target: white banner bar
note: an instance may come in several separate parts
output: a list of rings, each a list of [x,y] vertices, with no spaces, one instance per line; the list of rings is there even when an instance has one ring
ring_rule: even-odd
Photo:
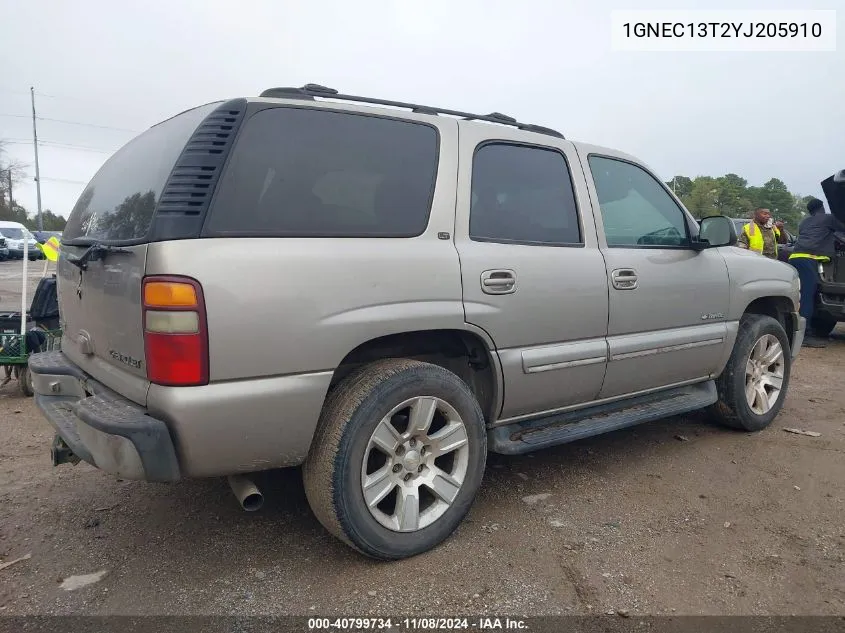
[[[836,10],[830,10],[646,10],[620,11],[611,11],[611,47],[613,51],[682,52],[836,52]]]

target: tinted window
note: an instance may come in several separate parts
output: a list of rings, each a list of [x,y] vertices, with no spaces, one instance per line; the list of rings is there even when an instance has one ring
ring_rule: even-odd
[[[472,198],[470,218],[470,237],[477,240],[547,244],[579,244],[581,240],[577,209],[566,159],[558,151],[501,143],[482,145],[475,153],[472,176]]]
[[[149,129],[131,141],[111,157],[96,174],[85,189],[71,212],[64,231],[64,242],[84,237],[99,240],[130,240],[145,237],[162,190],[171,171],[191,135],[216,104],[208,104],[180,114]]]
[[[684,213],[658,181],[642,168],[624,161],[591,155],[589,162],[599,200],[607,243],[611,246],[631,247],[642,246],[686,246],[689,242],[687,225]]]
[[[273,108],[256,113],[246,124],[237,143],[212,208],[205,232],[211,235],[248,235],[353,237],[357,236],[408,237],[421,234],[427,226],[437,167],[438,139],[436,130],[427,125],[370,116],[301,108]]]
[[[3,227],[5,228],[0,228],[0,233],[2,233],[4,237],[11,239],[23,239],[23,229],[17,228]]]

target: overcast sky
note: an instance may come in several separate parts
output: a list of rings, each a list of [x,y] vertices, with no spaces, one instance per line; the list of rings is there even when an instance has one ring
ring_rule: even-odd
[[[713,3],[679,0],[526,0],[521,4],[496,0],[315,0],[311,2],[287,0],[0,0],[3,25],[0,41],[0,138],[10,139],[8,154],[29,164],[29,179],[17,188],[15,198],[31,212],[36,210],[29,86],[36,87],[38,116],[122,129],[107,129],[39,120],[43,207],[66,216],[89,178],[109,155],[142,129],[191,106],[222,98],[255,95],[267,87],[319,83],[347,92],[480,112],[500,111],[522,120],[557,128],[569,138],[607,145],[637,155],[668,181],[674,174],[719,176],[733,171],[758,186],[771,177],[782,178],[793,192],[822,196],[818,182],[844,165],[845,35],[840,35],[837,52],[797,53],[650,53],[611,52],[610,13],[612,9],[704,9]],[[844,34],[845,11],[840,0],[735,0],[720,5],[749,9],[834,9],[839,5],[838,32]]]

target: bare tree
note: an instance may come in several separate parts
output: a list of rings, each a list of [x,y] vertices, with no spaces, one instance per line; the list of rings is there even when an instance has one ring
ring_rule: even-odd
[[[14,202],[14,190],[17,184],[28,176],[28,164],[19,160],[8,158],[6,154],[4,141],[0,138],[0,191],[2,191],[2,198],[0,198],[0,203],[5,203],[8,209],[12,210],[16,206]]]

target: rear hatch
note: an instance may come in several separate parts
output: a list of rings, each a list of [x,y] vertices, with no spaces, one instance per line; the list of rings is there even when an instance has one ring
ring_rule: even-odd
[[[831,213],[841,222],[845,223],[845,169],[840,171],[824,180],[821,184],[824,193],[828,203],[828,207]]]
[[[839,221],[845,223],[845,170],[842,170],[822,181],[821,185],[828,203],[828,209]],[[835,256],[830,264],[824,264],[822,277],[823,281],[835,284],[845,284],[845,248],[843,248],[843,240],[845,236],[838,234],[837,247]],[[822,292],[841,294],[841,287],[823,285]]]
[[[58,295],[63,331],[62,349],[69,359],[99,382],[144,406],[148,388],[141,297],[148,245],[153,240],[164,239],[159,216],[166,213],[168,204],[181,208],[203,199],[203,188],[208,189],[213,178],[202,162],[216,151],[214,139],[200,139],[204,120],[214,118],[216,104],[209,104],[182,113],[147,130],[114,154],[96,174],[81,195],[70,215],[64,232],[58,266]],[[204,176],[184,177],[188,168]],[[198,163],[195,167],[186,166],[186,161]],[[173,216],[166,219],[172,226]]]

